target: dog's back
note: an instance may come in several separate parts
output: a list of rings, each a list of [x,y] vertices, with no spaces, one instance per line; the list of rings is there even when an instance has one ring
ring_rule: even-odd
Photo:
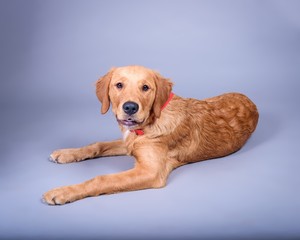
[[[225,156],[239,150],[245,143],[255,129],[258,121],[258,112],[256,106],[250,99],[243,95],[238,93],[229,93],[203,100],[188,99],[177,97],[171,102],[169,110],[163,118],[167,118],[169,120],[177,123],[172,132],[165,141],[173,145],[171,155],[175,157],[180,161],[187,162],[192,162]]]

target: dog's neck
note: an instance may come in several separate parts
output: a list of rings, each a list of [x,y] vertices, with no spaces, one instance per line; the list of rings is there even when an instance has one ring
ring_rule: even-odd
[[[171,92],[168,99],[167,100],[164,104],[161,109],[161,111],[167,106],[172,99],[174,95],[174,94],[175,93]],[[130,130],[130,132],[133,132],[137,135],[144,135],[144,131],[141,129],[137,129],[133,130]]]

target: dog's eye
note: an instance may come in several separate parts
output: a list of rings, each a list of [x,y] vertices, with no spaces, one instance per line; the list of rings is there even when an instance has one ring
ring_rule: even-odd
[[[123,88],[123,84],[120,82],[116,84],[116,86],[118,89],[122,89]]]
[[[145,92],[149,90],[149,86],[147,85],[143,85],[142,90],[145,91]]]

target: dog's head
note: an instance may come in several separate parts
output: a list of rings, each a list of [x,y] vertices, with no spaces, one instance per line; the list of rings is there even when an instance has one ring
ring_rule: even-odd
[[[148,123],[150,118],[159,118],[161,113],[161,108],[167,100],[172,89],[172,83],[167,79],[162,77],[161,75],[154,71],[140,66],[129,66],[125,67],[113,68],[104,76],[97,81],[96,86],[96,93],[98,98],[102,104],[101,113],[105,114],[108,110],[112,102],[112,110],[116,117],[119,124],[129,129],[134,129]]]

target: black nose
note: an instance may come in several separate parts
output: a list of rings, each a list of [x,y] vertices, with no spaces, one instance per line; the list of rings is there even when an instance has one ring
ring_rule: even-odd
[[[128,101],[129,102],[125,102],[123,105],[123,109],[126,114],[131,115],[132,115],[138,111],[139,107],[137,103]]]

